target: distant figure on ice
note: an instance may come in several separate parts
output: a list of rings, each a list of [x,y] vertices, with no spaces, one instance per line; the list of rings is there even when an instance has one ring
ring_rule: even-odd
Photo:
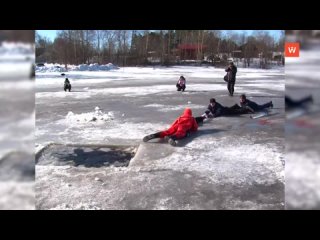
[[[180,77],[176,85],[177,89],[177,91],[185,91],[186,85],[186,78],[185,80],[184,76],[180,76]]]
[[[189,135],[190,132],[199,130],[198,129],[198,125],[195,119],[192,115],[192,113],[191,109],[187,108],[184,111],[183,115],[176,119],[170,127],[169,129],[149,135],[143,138],[143,141],[146,142],[152,139],[159,138],[163,138],[168,139],[169,144],[173,146],[176,146],[177,142],[175,140],[183,138]]]
[[[233,96],[235,83],[236,82],[236,78],[237,68],[234,64],[233,62],[230,62],[228,67],[224,70],[227,72],[226,78],[227,82],[227,87],[229,92],[229,96]]]
[[[273,108],[273,104],[271,100],[270,102],[260,105],[254,102],[247,99],[245,94],[242,94],[240,97],[240,105],[242,108],[246,108],[250,110],[253,113],[257,111],[259,111],[263,110],[267,108]]]
[[[69,80],[67,79],[69,78],[66,78],[64,84],[64,91],[65,91],[69,90],[70,93],[71,90],[71,84]]]
[[[250,112],[250,110],[249,109],[240,107],[238,104],[236,104],[231,107],[227,107],[220,104],[221,103],[216,102],[215,98],[211,98],[207,109],[204,114],[203,114],[199,117],[197,117],[195,118],[197,122],[197,123],[201,123],[205,120],[203,119],[211,118],[215,118],[221,116],[227,116],[245,114]]]
[[[299,107],[304,107],[308,104],[313,103],[313,99],[311,95],[306,97],[299,100],[294,100],[288,96],[286,94],[285,99],[285,103],[286,109],[291,109]]]

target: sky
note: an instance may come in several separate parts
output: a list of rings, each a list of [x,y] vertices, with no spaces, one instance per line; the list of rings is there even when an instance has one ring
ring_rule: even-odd
[[[38,34],[51,40],[52,42],[55,38],[58,30],[36,30]]]
[[[37,30],[37,32],[38,34],[51,40],[52,42],[55,38],[58,30]],[[279,39],[280,35],[281,37],[281,30],[266,30],[271,34],[269,35],[274,36],[275,39]],[[244,32],[249,36],[253,34],[255,30],[231,30],[237,33],[242,33]],[[223,33],[226,33],[228,31],[223,31]]]
[[[270,35],[274,37],[274,39],[278,40],[281,36],[283,30],[267,30],[265,31],[269,32]],[[231,30],[237,33],[241,33],[240,34],[244,32],[245,32],[247,36],[253,35],[252,34],[256,31],[258,30]],[[225,32],[227,31],[223,31],[223,33]]]

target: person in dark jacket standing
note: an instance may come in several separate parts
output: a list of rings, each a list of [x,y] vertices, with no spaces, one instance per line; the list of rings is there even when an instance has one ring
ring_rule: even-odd
[[[230,62],[229,66],[224,70],[227,72],[227,76],[228,84],[227,86],[229,93],[230,96],[233,96],[235,83],[236,82],[236,78],[237,68],[234,64],[233,62]]]
[[[252,113],[258,111],[260,111],[267,108],[273,108],[273,104],[271,100],[270,102],[260,105],[254,102],[247,99],[245,94],[242,94],[240,97],[240,105],[242,108],[246,108],[250,110]]]

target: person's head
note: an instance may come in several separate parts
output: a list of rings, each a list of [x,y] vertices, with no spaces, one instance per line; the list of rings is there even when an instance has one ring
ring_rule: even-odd
[[[186,108],[184,111],[183,116],[192,117],[192,110],[190,108]]]
[[[235,64],[232,62],[230,62],[229,65],[231,67]]]
[[[183,75],[182,76],[181,74],[180,79],[184,79],[183,80],[185,79]]]
[[[244,94],[243,93],[240,97],[240,102],[243,103],[246,101],[246,95]]]
[[[210,105],[214,106],[216,103],[216,102],[215,98],[211,98],[210,101]]]

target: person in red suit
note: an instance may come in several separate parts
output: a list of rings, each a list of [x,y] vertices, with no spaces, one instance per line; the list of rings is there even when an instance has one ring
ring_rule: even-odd
[[[187,108],[186,107],[183,114],[173,122],[169,129],[149,135],[143,138],[143,141],[146,142],[152,139],[157,138],[164,138],[168,139],[169,144],[175,147],[177,143],[176,140],[179,139],[186,137],[189,133],[190,132],[199,130],[198,129],[198,125],[195,119],[192,115],[192,113],[191,109]]]

